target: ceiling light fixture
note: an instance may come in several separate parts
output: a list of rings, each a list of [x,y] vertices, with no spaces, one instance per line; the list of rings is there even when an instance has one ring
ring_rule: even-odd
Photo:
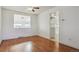
[[[33,8],[29,8],[26,10],[32,10],[30,11],[35,12],[36,9],[41,9],[38,7],[31,7]]]

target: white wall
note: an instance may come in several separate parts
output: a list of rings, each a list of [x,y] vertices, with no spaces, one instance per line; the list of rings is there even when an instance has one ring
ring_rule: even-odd
[[[2,27],[3,39],[8,39],[20,37],[28,36],[37,35],[37,26],[38,28],[37,23],[37,17],[38,16],[34,15],[27,14],[20,12],[15,11],[4,9],[2,11],[3,22],[2,20]],[[17,14],[30,15],[31,17],[32,22],[31,20],[32,23],[32,29],[14,29],[13,26],[14,18],[14,14]]]
[[[1,38],[1,6],[0,8],[0,40]]]
[[[2,40],[2,28],[1,30],[2,26],[1,27],[2,23],[2,21],[1,23],[2,19],[2,11],[1,13],[2,9],[0,5],[0,44]]]
[[[60,35],[60,40],[59,41],[64,44],[72,47],[77,48],[79,49],[79,25],[78,27],[79,23],[79,7],[74,6],[76,7],[70,6],[71,7],[67,6],[58,6],[60,7],[56,7],[52,8],[49,12],[49,10],[42,13],[38,15],[39,23],[39,35],[49,38],[50,34],[49,25],[49,14],[52,12],[59,11],[60,19],[59,18],[60,22],[60,34],[59,37]],[[64,21],[61,20],[64,19]]]
[[[59,29],[63,32],[59,32],[62,33],[60,37],[60,42],[64,43],[65,44],[79,49],[79,26],[78,28],[79,22],[79,7],[65,7],[61,8],[63,9],[63,17],[64,21],[62,23],[63,27],[62,25],[62,28]],[[61,25],[60,24],[60,26],[61,26]]]
[[[39,26],[39,30],[37,31],[39,31],[39,35],[43,37],[49,38],[50,34],[49,31],[50,33],[49,28],[49,10],[48,10],[44,12],[43,12],[38,15],[38,20],[39,24],[38,22]]]
[[[79,22],[79,7],[74,6],[76,7],[71,6],[69,7],[66,6],[62,7],[56,7],[53,9],[51,10],[54,11],[59,11],[60,13],[60,40],[59,41],[64,44],[72,47],[77,48],[79,49],[79,26],[78,28]],[[61,20],[64,19],[64,21]]]

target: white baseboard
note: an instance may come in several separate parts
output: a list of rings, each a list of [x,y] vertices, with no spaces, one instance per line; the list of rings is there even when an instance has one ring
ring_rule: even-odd
[[[50,39],[50,37],[42,35],[37,34],[39,35],[37,36],[43,37],[49,39]]]
[[[59,42],[59,40],[55,40],[50,38],[51,37],[41,35],[37,35],[39,36],[47,39],[52,41],[60,43]]]
[[[66,43],[60,42],[59,40],[59,43],[63,44],[70,47],[77,49],[79,49],[78,47],[72,46]]]

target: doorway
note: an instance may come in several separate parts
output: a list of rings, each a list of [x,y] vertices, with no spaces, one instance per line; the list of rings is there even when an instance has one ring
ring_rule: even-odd
[[[56,51],[60,50],[59,49],[59,12],[57,10],[56,12],[52,12],[50,15],[50,39],[55,42],[56,47]]]

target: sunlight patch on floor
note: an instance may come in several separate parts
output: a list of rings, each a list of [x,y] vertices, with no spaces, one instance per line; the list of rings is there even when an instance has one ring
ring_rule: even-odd
[[[28,42],[21,43],[13,46],[12,45],[9,49],[9,52],[31,52],[32,50],[32,42],[30,41]]]

